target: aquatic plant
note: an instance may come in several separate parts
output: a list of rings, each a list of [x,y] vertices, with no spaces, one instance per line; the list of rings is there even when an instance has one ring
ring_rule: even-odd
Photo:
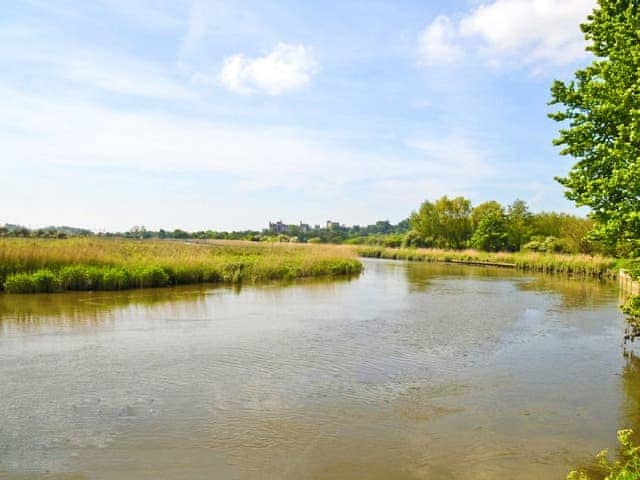
[[[620,452],[619,459],[611,462],[608,458],[608,450],[601,451],[596,457],[600,466],[606,474],[605,480],[640,480],[640,446],[635,445],[632,439],[633,431],[628,429],[618,431],[617,436],[620,447]],[[574,470],[567,475],[567,480],[589,480],[589,476],[585,472]]]

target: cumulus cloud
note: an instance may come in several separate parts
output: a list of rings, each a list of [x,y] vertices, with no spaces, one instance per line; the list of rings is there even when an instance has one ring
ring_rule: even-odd
[[[461,17],[455,24],[447,17],[439,16],[421,33],[419,45],[424,63],[449,63],[454,59],[459,59],[462,50],[480,52],[492,64],[514,60],[527,64],[549,63],[554,64],[566,64],[585,56],[585,42],[579,26],[596,5],[595,0],[564,0],[560,3],[556,0],[495,0],[478,6]]]
[[[460,46],[456,44],[456,32],[454,26],[449,18],[441,15],[436,18],[432,23],[428,25],[420,35],[419,40],[419,45],[422,62],[426,65],[454,63],[461,56],[462,52]]]
[[[220,81],[229,89],[235,92],[245,94],[256,92],[262,92],[272,95],[278,95],[286,91],[300,88],[308,84],[317,68],[317,64],[310,48],[303,45],[291,45],[283,43],[279,43],[274,50],[265,56],[254,58],[247,57],[241,53],[226,58],[220,75]]]
[[[467,37],[479,37],[492,55],[523,55],[528,62],[542,61],[560,64],[568,63],[584,55],[585,42],[579,26],[595,6],[595,2],[590,0],[564,0],[560,3],[556,0],[497,0],[492,3],[480,6],[468,16],[462,19],[459,25],[460,35]]]

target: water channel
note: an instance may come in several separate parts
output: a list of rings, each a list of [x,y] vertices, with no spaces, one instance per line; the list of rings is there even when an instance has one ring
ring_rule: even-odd
[[[640,360],[621,347],[623,327],[616,284],[527,274],[504,269],[366,260],[364,274],[351,280],[302,282],[233,288],[200,286],[150,290],[40,295],[0,295],[0,479],[41,479],[285,479],[354,480],[563,479],[570,468],[589,465],[598,449],[614,447],[616,429],[640,425]]]

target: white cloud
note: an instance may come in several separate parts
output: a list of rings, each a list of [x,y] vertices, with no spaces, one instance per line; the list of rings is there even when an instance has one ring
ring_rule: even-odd
[[[494,0],[480,5],[460,18],[455,25],[447,16],[438,16],[421,34],[419,46],[424,62],[446,64],[460,58],[462,50],[475,52],[484,57],[489,65],[497,65],[504,62],[516,62],[527,65],[536,64],[566,64],[585,56],[585,41],[579,27],[596,5],[596,0]]]
[[[310,48],[302,45],[290,45],[280,42],[272,52],[262,57],[252,58],[239,54],[226,58],[220,76],[221,82],[232,91],[245,94],[255,92],[265,92],[271,95],[278,95],[286,91],[296,89],[307,85],[310,81],[317,68],[317,64]]]
[[[480,37],[490,56],[522,56],[526,62],[548,62],[558,64],[568,63],[585,55],[585,41],[578,25],[584,21],[595,5],[595,0],[496,0],[492,3],[479,6],[468,16],[462,19],[459,25],[460,35],[464,37]]]
[[[0,89],[3,113],[0,117],[0,142],[3,146],[2,163],[41,165],[49,164],[73,167],[127,168],[145,172],[159,171],[210,172],[228,175],[235,179],[233,186],[239,190],[258,190],[274,188],[335,193],[347,185],[364,182],[382,182],[397,178],[398,171],[407,179],[428,179],[439,183],[450,190],[479,181],[491,173],[484,160],[484,153],[460,136],[411,143],[424,155],[414,155],[410,158],[376,155],[355,151],[334,145],[325,134],[298,129],[272,128],[231,127],[210,122],[152,113],[120,111],[83,102],[60,102]]]
[[[419,45],[422,63],[426,65],[453,63],[459,59],[462,53],[461,48],[455,43],[456,32],[452,23],[448,17],[440,15],[432,23],[428,25],[420,35],[419,40]]]

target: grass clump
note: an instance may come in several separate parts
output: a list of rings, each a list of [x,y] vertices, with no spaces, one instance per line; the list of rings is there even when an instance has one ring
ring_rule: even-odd
[[[32,273],[24,273],[12,275],[5,281],[5,290],[10,293],[51,293],[60,290],[60,280],[54,273],[48,270],[39,270]]]
[[[103,290],[121,290],[131,288],[147,288],[210,282],[238,283],[278,280],[289,280],[305,277],[350,275],[360,273],[363,267],[350,249],[337,246],[258,244],[251,242],[207,242],[189,243],[173,241],[91,238],[57,239],[0,239],[0,289],[10,293],[38,293],[62,291]]]
[[[603,450],[597,455],[598,463],[606,475],[604,480],[640,480],[640,446],[635,445],[631,437],[633,434],[632,430],[626,429],[618,431],[617,437],[620,445],[620,456],[619,460],[613,461],[608,460],[608,450]],[[574,470],[567,475],[567,480],[589,480],[590,478],[585,472]]]

